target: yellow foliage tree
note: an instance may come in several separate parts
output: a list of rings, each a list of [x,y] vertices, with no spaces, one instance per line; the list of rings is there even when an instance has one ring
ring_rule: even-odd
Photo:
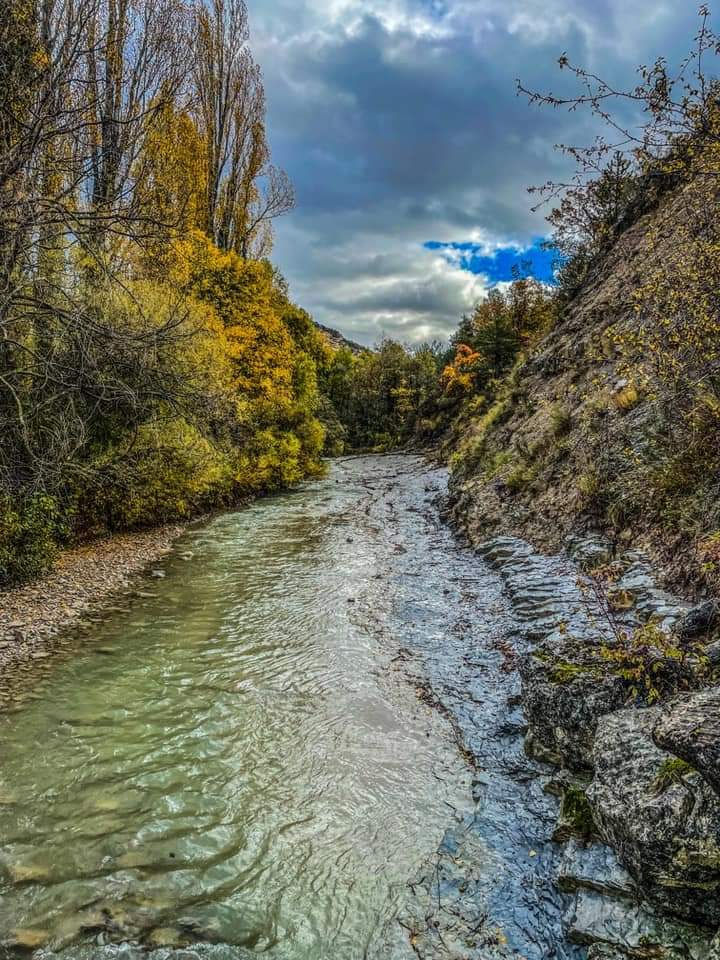
[[[456,398],[468,397],[476,391],[478,372],[483,359],[481,354],[466,344],[461,343],[456,346],[456,354],[454,360],[443,369],[441,376],[441,387],[446,396]]]

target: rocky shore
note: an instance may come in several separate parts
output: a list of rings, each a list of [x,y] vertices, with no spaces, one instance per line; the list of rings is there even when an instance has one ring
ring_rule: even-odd
[[[0,672],[5,673],[14,665],[47,658],[61,633],[81,623],[107,604],[114,595],[126,590],[168,552],[185,527],[178,525],[168,525],[148,531],[114,536],[67,550],[48,574],[32,583],[0,593]]]
[[[720,676],[720,609],[712,600],[692,607],[662,590],[655,581],[650,563],[636,550],[615,557],[601,539],[572,540],[567,557],[544,557],[522,540],[502,536],[477,547],[479,553],[501,574],[514,611],[518,634],[531,643],[530,654],[520,658],[521,699],[527,725],[526,749],[534,758],[555,768],[545,788],[561,797],[561,811],[554,838],[565,846],[557,884],[574,897],[566,916],[566,931],[570,941],[590,947],[590,958],[662,957],[668,960],[720,958]]]

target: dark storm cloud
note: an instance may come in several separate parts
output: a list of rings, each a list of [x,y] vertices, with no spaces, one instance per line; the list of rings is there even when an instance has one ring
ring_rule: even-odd
[[[541,215],[531,213],[526,187],[561,173],[564,160],[551,149],[556,141],[582,141],[590,135],[589,121],[580,114],[537,110],[515,95],[515,78],[520,76],[529,87],[558,90],[570,79],[556,68],[557,57],[567,49],[572,57],[626,84],[633,82],[633,66],[662,52],[672,55],[686,49],[694,28],[693,4],[610,0],[520,0],[513,4],[491,0],[254,0],[250,8],[255,50],[266,76],[268,119],[275,160],[289,171],[298,191],[298,210],[278,225],[275,258],[290,281],[295,297],[321,320],[371,343],[382,331],[410,339],[448,333],[459,317],[484,291],[486,280],[424,245],[429,240],[451,243],[476,242],[488,252],[511,243],[527,247],[544,229]]]

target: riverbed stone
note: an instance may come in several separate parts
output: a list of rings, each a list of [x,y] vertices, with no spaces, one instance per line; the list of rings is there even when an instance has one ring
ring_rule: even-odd
[[[658,746],[680,758],[698,771],[714,790],[720,796],[720,685],[711,689],[677,696],[662,707],[661,715],[653,729],[653,739]]]
[[[609,948],[610,952],[595,950],[592,955],[597,958],[625,956],[634,957],[652,957],[661,960],[710,960],[712,934],[706,930],[689,924],[669,920],[659,915],[648,905],[604,896],[592,891],[582,890],[576,896],[566,915],[566,920],[569,938],[576,943],[586,945],[597,944]]]
[[[678,771],[676,757],[658,747],[652,739],[653,730],[662,716],[660,708],[625,709],[599,719],[593,753],[595,775],[587,793],[600,836],[616,850],[620,860],[632,875],[642,895],[670,915],[688,921],[717,926],[720,922],[720,801],[709,785],[699,774],[684,767]]]
[[[558,883],[562,890],[573,893],[583,889],[610,896],[636,899],[637,889],[629,873],[620,863],[614,851],[607,845],[600,843],[588,843],[572,838],[566,846],[558,870]]]

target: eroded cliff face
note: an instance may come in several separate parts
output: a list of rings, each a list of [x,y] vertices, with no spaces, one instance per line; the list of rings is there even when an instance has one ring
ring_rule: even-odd
[[[717,740],[720,735],[720,657],[713,637],[716,609],[705,604],[693,607],[659,587],[650,562],[634,549],[615,559],[618,575],[613,587],[624,603],[609,619],[603,598],[591,590],[593,568],[607,561],[610,545],[598,538],[571,541],[569,555],[542,555],[521,539],[499,536],[480,545],[477,552],[501,575],[522,642],[516,648],[526,729],[525,752],[553,768],[544,789],[561,797],[561,812],[552,838],[564,848],[556,882],[574,897],[564,922],[570,940],[592,947],[589,957],[657,956],[667,960],[715,958],[720,940],[710,944],[720,922],[720,788]],[[626,638],[642,637],[627,658]],[[643,657],[641,670],[635,655]]]
[[[592,270],[573,300],[563,309],[561,322],[512,373],[499,390],[497,403],[475,415],[459,417],[449,447],[451,470],[451,511],[454,522],[475,544],[500,533],[523,537],[543,549],[561,550],[569,535],[599,530],[618,548],[640,546],[662,564],[668,579],[688,593],[717,592],[720,585],[717,575],[720,519],[717,493],[718,475],[694,484],[688,480],[688,468],[659,447],[658,439],[674,431],[672,401],[660,403],[652,375],[656,344],[642,334],[666,323],[670,351],[676,318],[669,314],[654,316],[646,305],[654,278],[668,268],[690,226],[707,206],[692,185],[662,198],[655,209],[624,230]],[[684,338],[683,324],[677,324],[677,337]]]
[[[718,337],[709,336],[718,320],[712,315],[695,342],[682,284],[694,281],[695,223],[710,214],[695,183],[667,195],[619,235],[562,313],[561,321],[497,390],[494,404],[470,403],[457,420],[449,447],[452,476],[448,517],[504,579],[516,615],[534,646],[519,662],[529,753],[557,768],[550,785],[564,798],[555,838],[568,845],[558,882],[578,895],[567,922],[572,938],[593,946],[591,956],[718,957],[720,939],[710,948],[705,933],[696,944],[688,922],[712,933],[720,926],[720,627],[720,448],[701,411],[718,409]],[[707,313],[713,313],[717,280],[705,263],[697,267],[708,290]],[[662,297],[654,297],[653,280],[666,285]],[[678,271],[676,299],[672,273],[676,262],[687,272]],[[704,381],[698,371],[707,358],[710,375]]]

